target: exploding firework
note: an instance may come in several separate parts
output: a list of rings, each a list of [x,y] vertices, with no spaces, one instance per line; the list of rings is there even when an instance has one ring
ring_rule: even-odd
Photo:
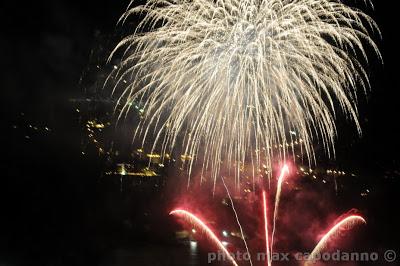
[[[234,259],[215,234],[204,222],[193,214],[185,210],[177,209],[170,212],[170,215],[174,215],[179,216],[183,218],[189,222],[194,224],[196,227],[200,228],[221,251],[225,254],[229,261],[231,261],[233,265],[238,266],[238,265]]]
[[[118,105],[121,117],[128,114],[135,102],[143,102],[144,112],[133,137],[144,141],[153,133],[155,139],[153,149],[158,145],[162,145],[162,153],[170,151],[182,140],[182,151],[193,157],[202,155],[202,169],[209,170],[215,182],[222,164],[238,166],[250,158],[255,167],[259,167],[262,160],[270,169],[272,158],[284,158],[293,151],[291,130],[303,139],[302,150],[310,161],[314,160],[312,141],[319,138],[329,156],[334,154],[333,146],[336,133],[334,118],[336,103],[360,131],[356,101],[356,85],[365,90],[369,87],[367,74],[362,65],[367,59],[365,47],[370,46],[380,58],[379,51],[370,34],[379,30],[373,19],[358,9],[350,7],[338,0],[242,0],[148,0],[146,4],[128,8],[121,21],[134,14],[145,16],[132,35],[127,37],[118,44],[113,53],[122,49],[123,55],[120,66],[109,77],[114,80],[114,91],[122,87]],[[193,159],[188,167],[189,177],[193,164]]]
[[[348,230],[359,224],[366,224],[366,222],[364,218],[358,215],[353,215],[347,217],[343,219],[330,229],[321,239],[310,255],[308,260],[305,264],[306,266],[312,264],[317,257],[327,246],[331,241],[333,237],[339,233],[342,229]]]

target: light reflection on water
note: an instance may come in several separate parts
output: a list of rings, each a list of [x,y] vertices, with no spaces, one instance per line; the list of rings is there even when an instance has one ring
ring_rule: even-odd
[[[191,241],[185,245],[169,246],[157,246],[153,245],[122,249],[115,250],[111,255],[107,256],[102,266],[134,266],[138,265],[143,266],[198,266],[209,265],[206,262],[206,254],[200,254],[197,241]],[[200,258],[205,255],[203,259]]]
[[[189,264],[187,265],[193,266],[197,266],[199,265],[198,256],[199,256],[198,251],[198,245],[196,241],[190,241],[190,257]]]

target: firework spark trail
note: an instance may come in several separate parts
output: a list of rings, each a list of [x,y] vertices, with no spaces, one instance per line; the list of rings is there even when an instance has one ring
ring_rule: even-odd
[[[233,201],[228,188],[226,185],[223,177],[221,177],[222,181],[227,193],[231,203],[233,211],[234,211],[235,217],[238,225],[240,229],[241,235],[245,245],[246,250],[249,255],[249,261],[251,266],[253,265],[251,257],[251,252],[250,254],[246,239],[245,238],[243,230],[240,222],[235,208],[234,205]]]
[[[267,264],[269,266],[271,266],[271,258],[269,240],[268,221],[267,208],[267,204],[266,193],[264,190],[262,194],[263,198],[263,214],[264,218],[265,236],[265,246],[266,244],[265,250],[266,248]]]
[[[309,161],[315,161],[312,141],[318,138],[329,155],[334,155],[334,141],[336,136],[335,113],[338,105],[360,131],[357,107],[357,84],[365,91],[369,88],[368,76],[362,65],[368,60],[365,47],[372,47],[380,59],[380,52],[371,37],[371,33],[380,34],[378,27],[370,16],[337,0],[215,0],[148,0],[146,4],[128,8],[120,21],[124,21],[131,15],[145,16],[132,35],[128,36],[119,43],[110,57],[117,51],[122,50],[123,55],[120,66],[112,72],[106,81],[114,84],[113,92],[122,89],[116,108],[122,117],[130,112],[136,101],[143,103],[143,116],[135,131],[134,138],[138,138],[144,142],[153,133],[155,139],[153,149],[160,145],[163,154],[178,145],[178,140],[183,139],[182,148],[185,153],[195,157],[203,150],[203,167],[207,167],[215,183],[222,164],[239,166],[252,156],[257,170],[262,160],[271,169],[271,161],[275,156],[284,159],[293,148],[288,132],[295,131],[303,141],[303,149]],[[193,159],[188,167],[189,177],[192,167]]]
[[[317,256],[317,255],[321,253],[323,249],[325,249],[332,237],[339,233],[340,229],[347,228],[345,229],[350,229],[354,227],[355,225],[360,224],[366,224],[366,223],[365,219],[361,216],[357,215],[353,215],[347,217],[343,219],[334,226],[325,234],[311,253],[306,263],[305,261],[305,266],[312,264]]]
[[[279,206],[281,194],[282,186],[283,181],[286,175],[289,174],[289,168],[286,164],[282,167],[281,172],[279,178],[278,177],[277,189],[275,197],[275,202],[273,218],[273,228],[271,236],[271,253],[273,253],[274,236],[275,234],[276,224],[278,216]]]
[[[232,263],[233,265],[238,266],[238,265],[234,259],[230,254],[228,251],[210,228],[200,219],[193,214],[185,210],[180,209],[176,209],[172,211],[171,210],[170,215],[174,215],[179,216],[192,223],[196,226],[198,227],[205,232],[205,233],[212,241],[226,256]]]

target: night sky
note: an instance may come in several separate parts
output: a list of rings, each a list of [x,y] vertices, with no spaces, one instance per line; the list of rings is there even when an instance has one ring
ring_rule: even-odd
[[[116,22],[130,1],[101,0],[97,1],[55,1],[9,1],[0,4],[0,17],[2,29],[0,44],[1,58],[0,90],[2,102],[0,106],[1,114],[2,158],[0,162],[0,174],[2,179],[0,186],[0,265],[61,265],[103,265],[98,255],[107,247],[107,236],[98,240],[98,231],[113,230],[107,225],[100,225],[96,207],[97,193],[93,187],[97,181],[99,161],[83,159],[80,155],[81,130],[74,108],[69,99],[83,96],[83,87],[80,82],[88,68],[91,52],[95,47],[104,46],[104,56],[108,55],[107,50],[117,43],[124,31],[121,26],[116,26]],[[400,91],[398,87],[398,35],[397,10],[389,1],[375,0],[375,10],[367,11],[377,22],[382,32],[382,40],[376,39],[383,55],[384,65],[372,58],[368,68],[371,78],[371,90],[366,97],[360,92],[360,114],[363,132],[362,138],[358,137],[353,125],[340,117],[336,165],[346,169],[351,169],[365,177],[365,182],[377,189],[369,203],[369,210],[374,216],[375,224],[382,226],[381,237],[382,245],[397,249],[399,218],[396,217],[400,174],[400,152],[399,101]],[[99,58],[99,64],[107,70],[106,59]],[[40,128],[35,133],[29,125]]]

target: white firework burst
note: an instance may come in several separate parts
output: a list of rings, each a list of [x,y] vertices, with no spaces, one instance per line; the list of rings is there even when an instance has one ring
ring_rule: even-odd
[[[380,58],[379,51],[370,34],[374,32],[381,34],[373,19],[366,14],[337,0],[149,0],[146,4],[128,8],[120,20],[124,21],[132,14],[145,16],[134,33],[120,42],[113,52],[123,49],[124,53],[119,68],[109,76],[115,80],[115,89],[123,87],[119,102],[120,116],[129,113],[132,101],[143,101],[145,112],[135,132],[135,137],[144,140],[154,133],[154,148],[160,143],[163,154],[181,142],[184,154],[201,157],[202,170],[209,170],[215,181],[223,163],[227,166],[236,165],[235,177],[239,178],[240,163],[250,160],[256,170],[262,162],[270,168],[273,157],[284,159],[293,151],[292,138],[288,132],[295,131],[303,141],[302,149],[310,161],[314,161],[313,140],[319,140],[329,155],[334,155],[334,142],[336,137],[335,116],[335,106],[342,110],[355,124],[359,132],[356,86],[365,91],[369,86],[367,73],[362,65],[367,61],[366,47],[371,47]],[[193,160],[188,167],[189,175],[192,170]],[[121,82],[128,80],[127,85]]]

